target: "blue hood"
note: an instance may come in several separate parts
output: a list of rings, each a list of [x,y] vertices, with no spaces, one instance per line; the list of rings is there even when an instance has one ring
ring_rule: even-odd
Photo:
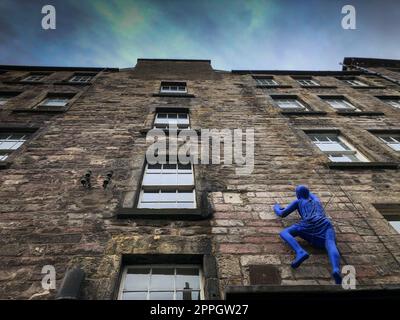
[[[310,194],[310,193],[309,189],[305,186],[304,185],[300,185],[296,187],[296,195],[298,199],[308,199]]]

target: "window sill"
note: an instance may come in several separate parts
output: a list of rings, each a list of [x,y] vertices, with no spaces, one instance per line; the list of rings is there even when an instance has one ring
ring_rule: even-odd
[[[92,84],[92,82],[76,82],[62,81],[58,81],[53,83],[55,85],[64,85],[81,86],[87,86]]]
[[[323,89],[335,89],[338,87],[336,86],[320,85],[312,85],[306,86],[308,85],[303,85],[299,87],[301,87],[301,88],[318,89],[318,88]]]
[[[4,161],[0,161],[0,170],[2,169],[6,169],[10,167],[11,164],[12,163],[6,160]]]
[[[358,89],[385,89],[388,87],[384,86],[350,86],[351,88]]]
[[[211,210],[204,210],[199,208],[191,209],[156,209],[134,208],[120,208],[117,213],[117,219],[160,219],[183,220],[201,220],[210,218],[211,214]]]
[[[354,169],[390,169],[394,170],[398,169],[398,165],[400,165],[396,162],[329,162],[328,164],[327,162],[327,167],[331,169],[349,170]]]
[[[290,85],[256,85],[256,88],[266,88],[270,89],[279,88],[292,88],[292,86]]]
[[[382,116],[386,115],[382,112],[368,111],[338,111],[336,112],[338,115],[349,116]]]
[[[171,97],[188,98],[192,98],[196,97],[192,94],[184,93],[156,93],[152,95],[154,96],[152,97]]]
[[[4,84],[13,84],[11,85],[18,84],[25,85],[27,84],[32,85],[36,85],[51,84],[51,82],[37,81],[26,81],[20,80],[22,81],[14,80],[10,80],[8,81],[3,81]]]
[[[281,114],[288,116],[289,115],[299,116],[303,115],[310,116],[322,116],[327,114],[327,112],[321,111],[281,111]]]
[[[195,131],[199,137],[201,133],[201,129],[187,129],[177,128],[177,131],[178,133],[182,131]],[[156,128],[144,128],[139,130],[140,134],[146,136],[149,131],[154,129]],[[168,129],[159,129],[157,130],[162,130],[167,136],[169,132],[169,130]]]
[[[35,108],[29,108],[31,109],[23,108],[17,108],[12,110],[12,112],[17,113],[65,113],[63,112],[67,111],[68,107],[56,107],[58,108],[50,107],[37,107]]]

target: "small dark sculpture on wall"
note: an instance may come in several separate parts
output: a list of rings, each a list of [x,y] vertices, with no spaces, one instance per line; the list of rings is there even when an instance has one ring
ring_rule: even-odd
[[[275,204],[274,209],[275,213],[281,217],[285,217],[294,211],[297,210],[301,217],[301,221],[283,230],[280,234],[281,238],[295,251],[296,255],[295,259],[291,265],[294,268],[299,267],[303,261],[307,259],[309,255],[299,244],[294,237],[298,236],[318,248],[325,248],[328,254],[330,262],[332,266],[332,275],[336,284],[340,284],[342,280],[340,270],[340,256],[336,244],[336,235],[332,224],[325,214],[324,209],[319,198],[310,192],[306,186],[300,185],[296,187],[296,193],[297,199],[290,203],[286,208],[282,208],[279,204]]]

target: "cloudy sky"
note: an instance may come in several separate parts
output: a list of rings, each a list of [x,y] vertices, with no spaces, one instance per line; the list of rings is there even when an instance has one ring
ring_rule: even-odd
[[[311,69],[340,70],[339,62],[346,56],[400,59],[400,0],[213,0],[9,0],[0,0],[0,64],[82,66],[133,67],[137,58],[166,58],[211,59],[214,68],[227,70],[236,69]],[[346,4],[352,4],[356,9],[356,30],[344,30],[341,26],[341,8]],[[42,7],[51,3],[56,9],[56,30],[45,30],[41,29]]]

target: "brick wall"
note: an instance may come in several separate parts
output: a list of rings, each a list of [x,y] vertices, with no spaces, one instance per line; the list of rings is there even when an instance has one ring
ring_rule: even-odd
[[[372,168],[348,170],[326,168],[327,158],[310,143],[303,129],[332,128],[341,130],[357,148],[377,162],[398,162],[399,155],[380,142],[367,129],[398,128],[399,112],[374,97],[378,95],[398,95],[398,87],[389,83],[378,89],[353,89],[331,76],[314,76],[329,88],[301,88],[289,75],[277,74],[276,78],[292,88],[259,89],[250,74],[213,71],[208,61],[154,61],[142,60],[136,68],[100,73],[92,85],[82,88],[46,84],[34,85],[7,84],[6,80],[20,75],[22,71],[11,71],[1,75],[2,89],[24,91],[1,111],[1,124],[33,124],[40,128],[33,137],[16,155],[9,168],[0,171],[0,299],[53,298],[54,292],[46,293],[41,287],[41,268],[48,264],[56,266],[58,285],[69,267],[79,265],[87,272],[82,297],[90,299],[109,299],[114,297],[122,256],[136,254],[212,254],[216,258],[221,297],[226,285],[249,285],[249,265],[273,265],[280,275],[280,284],[296,285],[332,283],[326,254],[301,242],[313,254],[298,270],[292,270],[289,265],[294,255],[278,236],[280,231],[297,220],[296,212],[286,219],[277,218],[271,210],[274,203],[288,204],[293,198],[296,184],[308,184],[327,206],[326,210],[334,223],[343,263],[356,266],[358,284],[387,284],[400,282],[400,238],[372,204],[377,203],[400,203],[399,170]],[[142,129],[149,128],[156,106],[182,106],[190,109],[191,127],[196,128],[255,128],[255,168],[250,176],[238,176],[231,165],[199,165],[195,167],[197,190],[207,192],[214,211],[213,218],[199,221],[131,219],[117,219],[115,215],[119,207],[133,206],[143,168],[146,144]],[[47,90],[76,91],[80,95],[66,112],[54,115],[37,113],[14,113],[13,108],[29,105]],[[319,98],[318,94],[344,95],[367,110],[385,112],[383,116],[357,116],[339,115]],[[326,115],[284,115],[274,104],[269,94],[295,94],[316,110],[325,111]],[[193,98],[155,96],[163,79],[185,80]],[[92,189],[86,190],[79,183],[80,176],[88,169],[92,170]],[[113,183],[105,190],[100,186],[107,170],[114,170]],[[53,76],[63,78],[62,72],[57,72]]]

